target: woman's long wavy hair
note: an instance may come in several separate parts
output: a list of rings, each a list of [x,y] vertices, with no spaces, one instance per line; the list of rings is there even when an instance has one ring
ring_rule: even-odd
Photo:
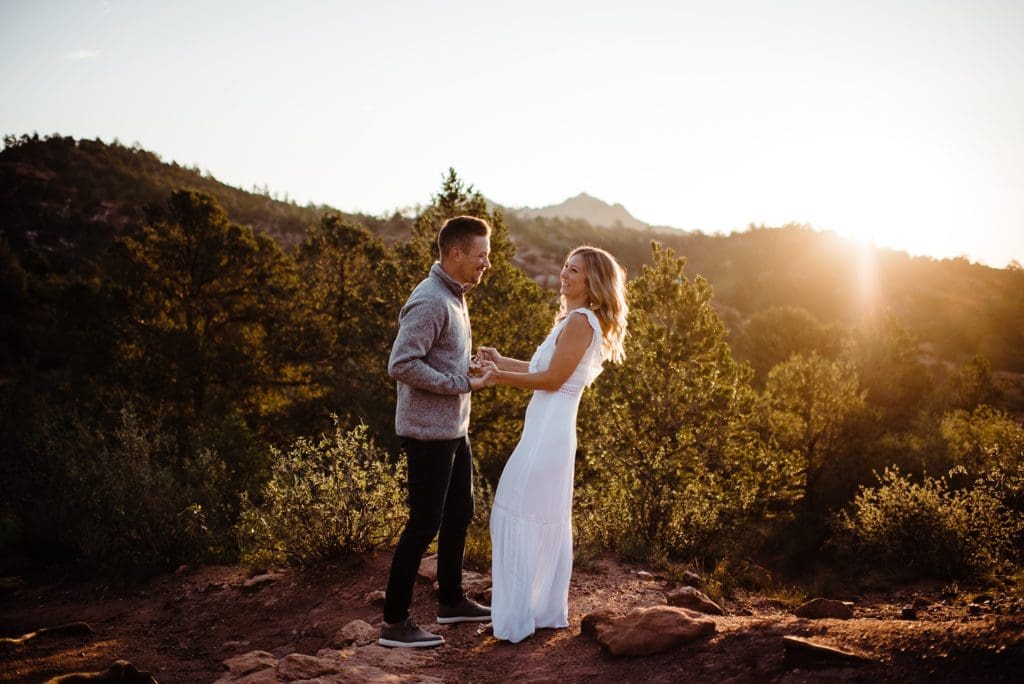
[[[596,314],[601,326],[603,339],[602,352],[603,358],[615,362],[620,362],[625,358],[624,341],[627,331],[628,306],[626,302],[625,284],[626,278],[625,271],[611,254],[600,248],[587,245],[575,248],[565,259],[580,255],[583,261],[584,274],[589,294],[588,305]],[[568,314],[565,298],[562,296],[556,321],[560,321]]]

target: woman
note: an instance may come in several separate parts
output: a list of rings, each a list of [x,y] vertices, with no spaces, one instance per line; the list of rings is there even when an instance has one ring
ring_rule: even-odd
[[[623,269],[607,251],[585,245],[570,252],[561,272],[561,306],[553,329],[528,362],[503,357],[493,348],[481,347],[477,358],[491,382],[535,391],[526,412],[522,437],[504,468],[496,493],[490,520],[492,547],[492,616],[494,637],[518,643],[539,628],[568,627],[568,592],[573,559],[571,518],[577,411],[582,390],[601,373],[603,360],[622,361],[626,325],[625,278]]]

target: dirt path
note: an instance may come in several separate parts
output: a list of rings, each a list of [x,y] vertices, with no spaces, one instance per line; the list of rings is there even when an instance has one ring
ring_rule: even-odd
[[[910,592],[858,597],[853,620],[809,620],[796,618],[784,607],[761,596],[742,594],[725,604],[729,616],[713,618],[718,630],[713,637],[652,657],[619,659],[604,653],[593,639],[580,633],[580,619],[590,612],[609,608],[621,611],[664,603],[669,586],[661,578],[639,576],[634,568],[609,561],[575,572],[570,597],[570,627],[565,630],[545,630],[514,646],[478,632],[479,624],[441,628],[448,644],[423,653],[413,673],[452,682],[666,682],[689,681],[728,682],[1019,682],[1024,674],[1024,602],[1020,597],[994,596],[974,615],[967,608],[973,594],[938,597],[919,611],[918,621],[899,619],[900,609],[913,598]],[[96,634],[44,634],[20,646],[0,646],[0,682],[37,682],[62,673],[103,670],[122,657],[153,674],[161,683],[214,681],[224,673],[224,659],[259,649],[281,658],[290,653],[317,654],[340,628],[357,618],[378,625],[381,609],[368,601],[367,594],[384,586],[390,555],[385,553],[316,568],[284,571],[277,579],[246,589],[247,576],[239,567],[208,567],[123,586],[98,583],[27,585],[0,595],[0,636],[18,636],[45,626],[85,620]],[[799,635],[867,657],[864,664],[804,668],[785,663],[782,638]],[[416,590],[412,615],[427,627],[433,620],[432,586],[424,582]]]

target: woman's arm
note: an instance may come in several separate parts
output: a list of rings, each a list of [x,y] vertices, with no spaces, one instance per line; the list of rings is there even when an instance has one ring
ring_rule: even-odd
[[[478,347],[478,361],[482,362],[486,361],[490,361],[500,370],[504,370],[516,372],[528,372],[529,368],[529,362],[502,356],[495,348],[489,347]]]
[[[507,370],[499,366],[493,373],[494,382],[523,389],[557,391],[573,373],[593,339],[593,330],[585,315],[581,313],[572,313],[556,342],[556,346],[550,365],[546,370],[533,372],[527,370]]]

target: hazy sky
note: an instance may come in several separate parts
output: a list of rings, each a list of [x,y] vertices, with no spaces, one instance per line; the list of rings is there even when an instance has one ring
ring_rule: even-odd
[[[141,144],[164,158],[211,171],[219,180],[248,189],[257,184],[296,199],[375,214],[430,201],[449,165],[492,200],[511,207],[549,205],[583,191],[625,207],[645,222],[716,233],[793,221],[933,257],[963,256],[996,266],[1024,258],[1024,3],[1018,0],[801,2],[491,1],[267,2],[193,2],[0,0],[0,133],[51,133]]]

